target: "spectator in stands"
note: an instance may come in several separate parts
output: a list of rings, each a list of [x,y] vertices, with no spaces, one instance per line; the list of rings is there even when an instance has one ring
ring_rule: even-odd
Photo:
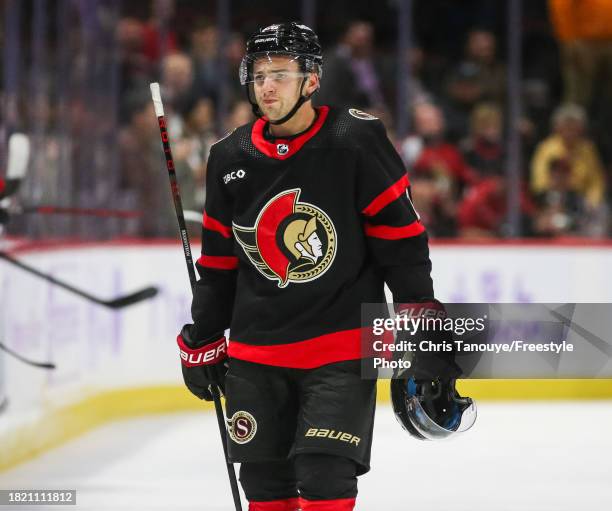
[[[498,237],[506,235],[505,228],[508,212],[506,182],[505,178],[500,176],[493,176],[484,179],[469,189],[458,208],[457,218],[459,226],[459,236],[466,238],[485,238]],[[520,199],[520,207],[522,216],[523,232],[530,232],[530,220],[535,211],[534,205],[523,190]]]
[[[179,107],[181,102],[190,100],[193,91],[194,77],[193,65],[187,54],[183,53],[174,53],[164,58],[162,62],[162,69],[161,84],[164,89],[164,102]]]
[[[477,175],[465,162],[458,148],[453,144],[448,142],[445,137],[445,122],[441,109],[432,103],[420,103],[415,106],[413,116],[414,134],[407,137],[404,141],[400,142],[400,153],[407,165],[411,168],[414,175],[425,174],[432,176],[440,188],[449,188],[454,196],[458,196],[464,186],[475,182]]]
[[[535,200],[538,207],[534,220],[534,230],[536,234],[546,236],[558,236],[585,233],[582,228],[585,224],[586,214],[584,200],[576,191],[572,190],[570,180],[571,170],[568,160],[560,158],[554,158],[549,161],[549,187],[535,196]]]
[[[117,40],[120,83],[120,97],[125,97],[132,91],[145,86],[151,81],[153,67],[144,52],[144,26],[142,22],[134,18],[127,17],[119,20],[115,33],[116,42]],[[120,114],[120,120],[122,124],[128,121],[125,117],[123,109]]]
[[[156,65],[164,57],[178,50],[177,37],[176,33],[173,28],[173,21],[176,11],[175,0],[152,0],[151,5],[151,16],[143,28],[143,41],[144,45],[143,50],[146,57],[152,65]]]
[[[552,134],[538,145],[531,163],[531,189],[533,193],[539,194],[550,189],[551,183],[551,161],[560,159],[567,161],[570,169],[569,180],[571,189],[577,192],[585,201],[587,207],[594,210],[602,207],[605,191],[604,172],[597,149],[593,143],[585,134],[586,122],[586,115],[584,109],[577,105],[570,104],[559,107],[552,116]]]
[[[414,106],[413,117],[414,134],[407,137],[400,145],[400,153],[411,171],[410,175],[415,205],[430,233],[434,236],[443,237],[455,235],[455,216],[457,201],[464,187],[476,180],[476,175],[464,161],[458,148],[445,140],[443,113],[439,107],[431,103],[421,103]]]
[[[416,174],[410,178],[412,195],[415,208],[418,212],[422,222],[427,228],[429,236],[438,238],[443,237],[452,237],[456,236],[456,216],[457,202],[452,193],[451,188],[439,182],[433,174]]]
[[[416,104],[433,101],[435,96],[432,90],[428,89],[429,77],[426,62],[427,58],[423,49],[419,47],[414,46],[409,48],[405,55],[405,61],[409,68],[409,81],[406,85],[407,100],[404,106],[406,113],[410,116]]]
[[[473,110],[470,122],[470,137],[463,140],[460,147],[465,161],[481,177],[493,175],[501,175],[505,172],[504,163],[505,163],[503,137],[503,118],[501,110],[495,103],[480,103]]]
[[[483,98],[492,101],[499,103],[503,103],[507,92],[506,75],[505,66],[497,58],[496,49],[497,43],[495,34],[490,31],[482,29],[474,29],[468,33],[465,51],[465,57],[464,62],[472,63],[478,67],[479,77],[481,83]]]
[[[432,101],[432,94],[427,88],[424,75],[426,71],[425,61],[426,57],[423,49],[419,47],[414,46],[409,48],[406,57],[410,71],[410,80],[408,93],[410,94],[410,108],[415,104],[427,101]]]
[[[167,173],[163,171],[165,165],[163,154],[160,149],[159,130],[149,91],[145,89],[132,92],[127,101],[129,124],[120,131],[119,140],[121,191],[123,195],[130,198],[129,202],[123,201],[128,209],[135,209],[142,212],[139,230],[136,234],[148,237],[157,236],[176,236],[176,219],[168,190],[168,180]]]
[[[446,97],[441,99],[442,106],[447,123],[447,135],[450,140],[457,142],[466,137],[469,132],[469,122],[472,110],[476,104],[484,99],[485,86],[482,77],[480,68],[477,64],[470,62],[463,62],[458,67],[453,70],[448,79],[446,90]]]
[[[575,103],[587,108],[591,105],[596,79],[602,71],[606,72],[608,79],[612,74],[612,3],[608,0],[583,0],[579,1],[559,0],[549,0],[550,17],[561,47],[562,68],[564,85],[564,101],[570,103]]]
[[[191,34],[191,47],[190,54],[194,62],[195,84],[194,89],[199,96],[210,97],[218,106],[219,98],[219,86],[223,86],[228,96],[227,101],[231,104],[240,99],[244,98],[244,90],[237,78],[241,61],[244,54],[245,42],[244,37],[238,32],[230,33],[222,50],[221,46],[220,35],[216,26],[210,20],[200,20]],[[225,82],[222,81],[219,62],[221,57],[227,73]]]
[[[225,86],[228,93],[228,100],[230,104],[234,103],[245,98],[245,92],[239,81],[236,77],[239,76],[239,70],[242,59],[244,55],[245,47],[246,43],[243,35],[237,31],[229,35],[227,43],[224,50],[224,55],[226,60],[228,80]]]
[[[371,23],[366,21],[352,21],[348,26],[339,45],[335,49],[332,54],[325,57],[325,68],[326,78],[322,81],[322,85],[318,100],[322,104],[330,104],[341,107],[353,107],[367,109],[379,109],[385,106],[378,63],[374,56],[374,29]]]
[[[161,82],[162,91],[168,124],[169,133],[174,137],[181,135],[183,127],[183,120],[179,114],[191,100],[195,93],[194,86],[194,77],[193,62],[186,53],[174,53],[164,58],[161,67],[162,71]]]
[[[184,120],[182,136],[177,139],[173,149],[173,153],[177,177],[181,185],[181,193],[184,209],[202,210],[204,205],[206,165],[211,147],[217,139],[215,131],[215,113],[213,103],[210,98],[199,98],[194,95],[180,113]]]
[[[232,106],[227,120],[226,131],[231,130],[248,123],[254,120],[252,107],[247,100],[240,100],[235,102]]]
[[[609,84],[612,74],[612,2],[605,0],[583,0],[579,1],[559,0],[549,0],[550,17],[560,46],[561,73],[563,80],[563,101],[580,105],[587,110],[593,138],[600,151],[605,164],[609,165],[612,160],[612,141],[607,133],[612,122],[612,89]]]
[[[209,97],[216,98],[219,77],[218,66],[219,34],[216,26],[210,20],[199,20],[191,33],[190,40],[191,44],[190,53],[193,63],[195,79],[195,88],[199,95]]]

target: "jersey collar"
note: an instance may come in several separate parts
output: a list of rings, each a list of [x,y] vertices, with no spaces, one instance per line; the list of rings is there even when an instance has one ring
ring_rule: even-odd
[[[308,130],[293,138],[277,138],[273,141],[267,140],[264,136],[264,131],[267,121],[263,118],[258,119],[253,126],[251,136],[251,140],[255,147],[265,155],[278,160],[284,160],[296,154],[306,142],[316,135],[324,123],[329,111],[329,107],[324,106],[316,108],[318,115],[316,120]]]

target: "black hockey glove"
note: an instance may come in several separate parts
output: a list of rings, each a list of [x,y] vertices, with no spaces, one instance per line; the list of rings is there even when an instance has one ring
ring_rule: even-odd
[[[407,327],[403,332],[398,328],[398,342],[410,343],[410,348],[395,353],[404,362],[410,362],[409,366],[399,368],[395,371],[390,385],[393,408],[397,418],[407,431],[416,438],[431,440],[445,438],[455,433],[469,429],[476,418],[475,406],[471,399],[460,396],[455,387],[456,379],[462,375],[462,370],[455,361],[456,355],[452,326],[444,306],[439,301],[432,299],[408,304],[397,304],[396,309],[398,316],[405,316],[411,321],[406,321]]]
[[[9,222],[10,218],[10,216],[7,210],[0,207],[0,225],[3,225]]]
[[[20,183],[20,179],[13,179],[9,178],[5,180],[0,178],[0,199],[7,197],[15,193],[18,188]]]
[[[454,362],[456,353],[452,341],[452,332],[446,331],[440,327],[447,318],[446,310],[443,304],[437,300],[433,299],[425,301],[405,304],[396,304],[396,309],[398,316],[406,317],[409,321],[405,331],[398,330],[397,341],[412,342],[413,351],[395,352],[404,360],[410,360],[410,368],[396,371],[396,377],[409,378],[411,377],[419,381],[449,380],[458,378],[462,373],[461,368]]]
[[[193,325],[187,323],[182,329],[177,338],[177,342],[179,346],[184,381],[189,390],[196,396],[207,401],[212,401],[213,399],[210,389],[210,385],[215,385],[224,393],[225,378],[227,371],[227,345],[225,337],[221,333],[199,341],[193,340],[190,333]]]

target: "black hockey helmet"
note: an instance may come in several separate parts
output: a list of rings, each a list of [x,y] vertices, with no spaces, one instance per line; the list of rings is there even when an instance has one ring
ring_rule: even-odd
[[[245,86],[248,99],[257,118],[263,115],[256,102],[253,86],[254,81],[253,70],[255,61],[262,58],[269,58],[275,55],[292,57],[298,62],[301,75],[303,79],[300,88],[305,84],[307,77],[310,73],[317,73],[321,78],[323,60],[321,47],[315,32],[305,25],[295,22],[286,22],[268,26],[260,29],[248,39],[246,46],[246,53],[241,63],[239,72],[241,85]],[[280,125],[290,119],[305,101],[309,100],[312,94],[307,96],[302,95],[288,114],[281,119],[269,122]]]
[[[404,428],[413,436],[422,440],[437,440],[447,438],[455,434],[466,431],[472,427],[477,417],[476,405],[471,398],[460,396],[455,387],[455,380],[416,380],[412,378],[392,378],[390,387],[392,404],[396,418]]]

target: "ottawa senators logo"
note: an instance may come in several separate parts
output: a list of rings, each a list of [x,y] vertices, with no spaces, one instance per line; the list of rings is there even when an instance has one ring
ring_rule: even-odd
[[[228,432],[231,439],[238,444],[244,444],[250,442],[257,432],[257,422],[251,414],[245,411],[236,411],[227,422]]]
[[[254,227],[243,227],[233,223],[233,231],[236,239],[249,259],[261,274],[269,279],[278,281],[278,286],[282,288],[291,283],[309,282],[321,276],[332,265],[336,253],[337,243],[335,227],[325,212],[313,205],[299,201],[300,189],[292,189],[278,194],[265,205],[259,214]]]

